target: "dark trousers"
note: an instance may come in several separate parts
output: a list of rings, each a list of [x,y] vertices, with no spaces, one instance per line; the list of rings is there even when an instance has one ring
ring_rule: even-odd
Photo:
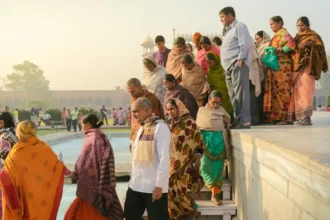
[[[262,101],[260,99],[261,94],[257,97],[256,98],[255,91],[255,86],[250,82],[250,100],[251,118],[251,124],[254,125],[258,125],[260,121],[260,103],[258,102]]]
[[[147,193],[143,193],[134,191],[130,188],[128,188],[126,195],[126,200],[124,206],[124,211],[125,219],[128,220],[142,220],[143,215],[146,209],[147,209],[148,215],[148,220],[169,220],[168,207],[168,197],[167,193],[163,193],[162,197],[158,200],[154,202],[152,202],[152,194]]]
[[[101,116],[102,118],[102,122],[104,122],[105,120],[105,122],[108,126],[108,121],[107,116],[103,115]]]
[[[79,131],[83,130],[82,129],[82,126],[80,121],[78,124]]]
[[[241,69],[236,62],[226,71],[225,77],[229,95],[235,113],[234,118],[234,123],[240,122],[243,123],[251,122],[250,98],[250,94],[249,73],[249,69],[247,65],[243,63]]]
[[[66,119],[66,124],[68,132],[69,131],[71,131],[72,120],[70,119]]]
[[[76,120],[72,120],[72,125],[75,133],[77,131],[77,127],[78,121],[76,118]]]

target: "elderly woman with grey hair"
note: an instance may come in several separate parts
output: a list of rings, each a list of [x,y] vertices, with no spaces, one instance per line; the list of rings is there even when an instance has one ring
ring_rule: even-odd
[[[228,129],[230,120],[230,116],[224,109],[221,105],[222,99],[221,94],[218,90],[213,90],[210,94],[208,101],[205,107],[201,107],[198,112],[196,122],[198,127],[201,131],[202,137],[204,144],[204,153],[201,160],[201,166],[200,170],[206,186],[212,191],[212,195],[211,200],[214,204],[219,205],[223,204],[218,200],[217,195],[220,194],[223,181],[222,171],[224,166],[225,159],[230,159],[231,153],[229,135]]]

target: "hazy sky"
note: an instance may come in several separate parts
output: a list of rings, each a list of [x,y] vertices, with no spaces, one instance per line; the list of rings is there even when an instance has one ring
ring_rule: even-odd
[[[218,13],[224,6],[232,6],[236,9],[237,19],[247,24],[251,35],[258,31],[263,29],[272,35],[269,26],[269,18],[274,15],[281,15],[285,21],[285,26],[293,36],[296,32],[295,25],[297,18],[304,15],[310,18],[312,28],[320,34],[325,42],[328,51],[330,47],[330,40],[329,21],[330,3],[326,0],[279,0],[275,1],[263,0],[153,0],[0,0],[0,76],[11,73],[13,65],[28,60],[38,65],[45,71],[45,75],[50,81],[50,89],[89,89],[113,89],[116,85],[123,86],[130,77],[142,77],[142,49],[141,44],[148,34],[153,38],[159,34],[164,35],[170,48],[172,43],[172,30],[174,26],[178,32],[186,32],[205,31],[221,33],[222,25],[219,19]]]

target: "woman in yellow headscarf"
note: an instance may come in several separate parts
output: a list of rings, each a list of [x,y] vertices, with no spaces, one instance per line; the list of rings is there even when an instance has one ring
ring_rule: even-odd
[[[49,146],[36,137],[35,125],[29,121],[24,121],[18,124],[16,131],[16,135],[18,139],[18,143],[13,147],[6,159],[4,167],[0,174],[0,187],[2,192],[3,206],[3,219],[17,220],[20,219],[56,220],[56,218],[62,195],[64,180],[64,175],[70,173]]]

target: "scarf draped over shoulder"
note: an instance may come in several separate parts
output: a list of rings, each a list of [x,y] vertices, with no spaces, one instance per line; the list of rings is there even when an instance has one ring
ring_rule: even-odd
[[[115,172],[115,163],[113,150],[109,140],[105,134],[99,129],[91,129],[85,132],[84,143],[83,149],[81,151],[75,166],[75,173],[78,177],[77,192],[77,196],[87,201],[87,202],[98,210],[99,214],[105,217],[112,217],[115,219],[123,219],[123,212],[115,189],[116,185]]]
[[[28,121],[24,121],[18,124],[16,132],[19,141],[14,146],[7,157],[4,168],[0,174],[0,184],[3,197],[3,219],[30,219],[34,218],[41,219],[48,219],[55,220],[61,199],[62,195],[64,180],[64,176],[66,169],[63,164],[49,146],[35,136],[35,127],[33,123]]]
[[[196,100],[200,100],[204,98],[204,94],[206,94],[209,86],[209,84],[203,70],[200,65],[196,62],[195,61],[194,66],[191,70],[190,70],[183,68],[182,79],[182,81],[181,85],[188,89],[189,92],[193,95]]]
[[[183,67],[181,58],[187,54],[191,55],[193,58],[193,55],[190,50],[186,47],[183,49],[181,49],[181,50],[175,47],[174,47],[169,54],[166,67],[166,72],[173,75],[175,78],[180,80],[182,76],[182,67]]]
[[[218,109],[214,109],[210,108],[208,104],[204,107],[200,107],[197,116],[196,122],[199,128],[199,129],[203,130],[212,131],[222,131],[222,134],[225,142],[226,152],[228,160],[231,158],[231,148],[229,134],[225,126],[224,119],[227,118],[229,122],[230,121],[230,117],[228,113],[226,112],[222,106],[221,105]]]
[[[265,53],[265,49],[269,46],[271,38],[270,37],[264,30],[263,33],[263,38],[261,42],[257,45],[257,51],[260,59],[259,61],[261,65],[262,63],[261,61]]]
[[[328,64],[324,44],[321,38],[315,31],[309,29],[305,31],[297,33],[295,39],[297,46],[297,53],[295,54],[294,65],[294,71],[303,71],[306,67],[310,67],[311,70],[309,75],[313,75],[317,80],[321,77],[321,72],[328,72]]]
[[[157,64],[153,56],[147,56],[143,59],[147,59],[151,61],[156,67],[153,71],[149,71],[148,69],[144,67],[144,72],[143,76],[142,83],[147,89],[148,90],[154,94],[160,99],[161,103],[163,103],[165,94],[166,93],[166,89],[163,84],[163,80],[166,74],[166,69],[162,66]]]

